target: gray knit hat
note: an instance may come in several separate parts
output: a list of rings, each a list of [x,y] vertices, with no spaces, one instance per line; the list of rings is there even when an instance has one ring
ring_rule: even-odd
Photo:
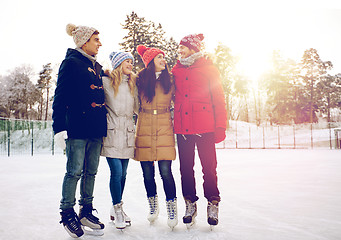
[[[96,31],[98,31],[94,28],[85,26],[77,26],[73,24],[67,24],[66,29],[67,34],[73,37],[75,43],[77,47],[81,48],[91,37],[94,33]]]

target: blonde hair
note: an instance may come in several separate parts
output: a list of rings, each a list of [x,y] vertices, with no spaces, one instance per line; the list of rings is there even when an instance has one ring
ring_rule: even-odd
[[[115,69],[111,70],[113,71],[106,70],[105,73],[110,79],[111,81],[112,86],[114,90],[114,96],[116,96],[118,92],[119,85],[121,84],[123,75],[122,64],[120,66]],[[130,89],[130,93],[134,96],[134,94],[136,86],[136,75],[133,73],[132,73],[128,75],[128,85]]]

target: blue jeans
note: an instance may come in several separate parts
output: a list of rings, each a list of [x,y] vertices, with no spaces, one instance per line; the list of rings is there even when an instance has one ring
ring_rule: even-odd
[[[109,187],[110,185],[110,191],[112,199],[113,205],[115,205],[121,202],[124,188],[126,180],[127,169],[129,161],[129,159],[124,159],[112,158],[106,157],[110,170],[111,173],[110,178],[110,182]]]
[[[176,189],[174,180],[171,169],[172,160],[159,160],[158,163],[159,170],[163,183],[164,192],[165,192],[167,201],[176,198]],[[156,189],[155,174],[155,168],[154,163],[156,162],[150,161],[140,161],[143,173],[144,181],[145,188],[147,193],[147,197],[152,197],[156,195],[157,193]]]
[[[93,198],[93,194],[95,178],[99,164],[99,160],[102,142],[102,138],[95,138],[91,139],[66,139],[66,154],[67,156],[66,173],[64,177],[62,188],[62,197],[60,207],[61,210],[65,210],[71,208],[73,208],[76,202],[75,196],[78,180],[81,179],[80,186],[80,197],[79,204],[82,205],[92,204]]]

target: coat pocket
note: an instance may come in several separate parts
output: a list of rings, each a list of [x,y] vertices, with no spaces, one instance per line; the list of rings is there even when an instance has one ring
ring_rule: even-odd
[[[212,131],[214,128],[214,114],[213,109],[211,104],[203,103],[194,103],[193,106],[193,126],[194,130],[199,132],[208,131]]]
[[[115,146],[115,141],[116,129],[114,128],[108,128],[107,133],[107,137],[104,137],[103,140],[103,146],[106,147],[111,147]]]
[[[127,129],[127,143],[128,147],[134,147],[135,139],[135,127],[133,126],[128,126]]]

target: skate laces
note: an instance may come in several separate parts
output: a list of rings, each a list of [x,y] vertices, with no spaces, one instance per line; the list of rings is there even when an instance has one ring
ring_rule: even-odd
[[[124,217],[123,213],[122,204],[117,204],[117,207],[114,206],[116,214],[117,220],[119,222],[124,222]]]
[[[169,219],[175,219],[177,214],[176,207],[176,199],[172,200],[168,200],[167,203],[167,210]]]
[[[208,202],[208,217],[214,218],[218,218],[218,205],[211,203],[213,202]]]
[[[154,214],[156,212],[157,208],[157,196],[153,196],[155,197],[149,197],[148,199],[150,207],[150,214]]]
[[[96,209],[88,208],[90,209],[81,209],[83,210],[81,215],[94,223],[98,224],[100,223],[99,218],[98,218],[92,214],[92,211],[96,211],[94,212],[98,213]]]
[[[190,200],[186,200],[186,209],[185,216],[192,216],[196,211],[196,205],[195,201],[193,204]]]
[[[72,213],[71,213],[67,215],[62,217],[62,220],[58,223],[63,223],[69,227],[72,231],[75,231],[79,229],[80,228],[80,224],[79,219],[76,213],[74,212]]]

